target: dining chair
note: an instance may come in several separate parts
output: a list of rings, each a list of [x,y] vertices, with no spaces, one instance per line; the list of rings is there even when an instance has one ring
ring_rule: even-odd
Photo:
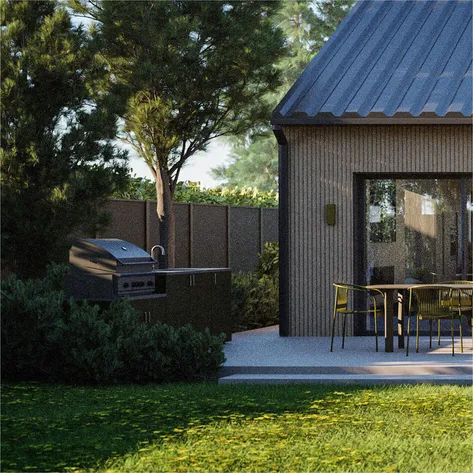
[[[456,305],[459,309],[462,315],[466,317],[469,325],[472,329],[472,344],[473,342],[473,326],[472,322],[473,316],[473,281],[469,280],[453,280],[444,282],[441,284],[468,284],[472,286],[472,290],[458,289],[452,288],[452,303]]]
[[[336,321],[338,314],[343,315],[342,328],[342,350],[344,345],[346,326],[346,315],[352,315],[354,316],[371,314],[374,318],[374,327],[376,342],[376,351],[378,351],[378,343],[377,316],[384,316],[386,311],[386,295],[382,291],[375,289],[369,289],[363,286],[337,282],[333,284],[335,291],[335,295],[331,336],[331,346],[330,351],[333,351],[334,334]],[[365,297],[365,302],[369,303],[369,308],[363,309],[354,308],[354,293],[362,293]],[[383,299],[382,308],[378,305],[377,296]]]
[[[439,339],[440,344],[440,320],[451,320],[452,356],[454,356],[454,319],[460,320],[460,336],[461,352],[463,352],[463,344],[461,318],[462,316],[459,306],[452,303],[452,297],[453,290],[451,287],[438,285],[434,286],[424,285],[420,286],[414,286],[409,289],[409,304],[407,334],[406,357],[409,353],[410,326],[412,316],[416,316],[416,353],[419,349],[419,320],[430,320],[430,348],[432,345],[432,322],[436,319],[438,323]]]

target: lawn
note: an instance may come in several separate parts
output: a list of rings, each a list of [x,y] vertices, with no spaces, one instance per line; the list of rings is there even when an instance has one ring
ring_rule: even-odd
[[[220,386],[216,384],[197,384],[109,387],[79,387],[51,386],[34,383],[6,384],[2,388],[2,471],[67,471],[238,472],[292,472],[392,472],[461,473],[472,472],[472,391],[470,387],[444,386],[344,387],[300,385],[288,386]]]

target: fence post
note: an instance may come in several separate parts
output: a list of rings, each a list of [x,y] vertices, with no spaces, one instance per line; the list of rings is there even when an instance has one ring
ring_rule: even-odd
[[[227,232],[227,249],[226,253],[227,255],[227,259],[226,266],[229,267],[231,266],[231,239],[230,222],[230,218],[231,210],[230,205],[227,205],[227,210],[226,214],[227,218],[226,224]]]
[[[193,204],[189,202],[188,207],[189,229],[189,267],[193,267],[193,258],[194,254],[193,247],[194,243],[193,240],[193,236],[194,230],[193,232],[194,223],[193,218],[194,220],[193,209]]]
[[[264,244],[263,225],[263,209],[261,206],[259,209],[259,241],[260,253],[262,253],[264,249]]]
[[[145,242],[145,251],[150,252],[151,250],[150,239],[149,218],[149,210],[148,205],[149,207],[149,201],[145,199],[144,203],[145,207],[144,216],[144,222]]]

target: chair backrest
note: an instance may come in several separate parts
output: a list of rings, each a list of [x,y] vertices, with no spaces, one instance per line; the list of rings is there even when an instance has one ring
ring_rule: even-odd
[[[348,307],[348,297],[349,285],[341,283],[334,283],[333,285],[335,288],[335,304],[337,309],[347,309]]]
[[[423,285],[410,288],[409,307],[409,313],[416,311],[419,316],[435,318],[450,317],[454,309],[451,304],[452,298],[452,289],[447,286],[431,286]]]
[[[364,293],[365,296],[371,296],[372,300],[376,296],[384,296],[382,292],[375,289],[369,289],[363,286],[346,283],[337,282],[332,284],[335,288],[335,304],[337,309],[348,309],[350,302],[355,302],[350,300],[350,292],[352,293],[356,292],[360,293]]]
[[[463,308],[471,308],[473,304],[473,292],[469,292],[469,290],[456,289],[452,289],[452,299],[453,303],[458,303]],[[451,281],[447,281],[441,284],[471,284],[473,290],[473,281],[465,280],[453,280]]]

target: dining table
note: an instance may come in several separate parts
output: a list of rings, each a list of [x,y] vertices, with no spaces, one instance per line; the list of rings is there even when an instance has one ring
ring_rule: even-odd
[[[397,323],[398,348],[404,348],[404,316],[406,307],[404,294],[412,287],[426,286],[431,287],[446,287],[459,290],[464,290],[473,292],[473,282],[471,283],[433,283],[429,284],[415,283],[374,284],[365,286],[366,288],[379,290],[385,294],[386,298],[386,305],[384,325],[385,352],[394,352],[394,331],[392,322],[394,314],[394,308],[396,301],[398,302]],[[394,298],[397,291],[397,299]]]

